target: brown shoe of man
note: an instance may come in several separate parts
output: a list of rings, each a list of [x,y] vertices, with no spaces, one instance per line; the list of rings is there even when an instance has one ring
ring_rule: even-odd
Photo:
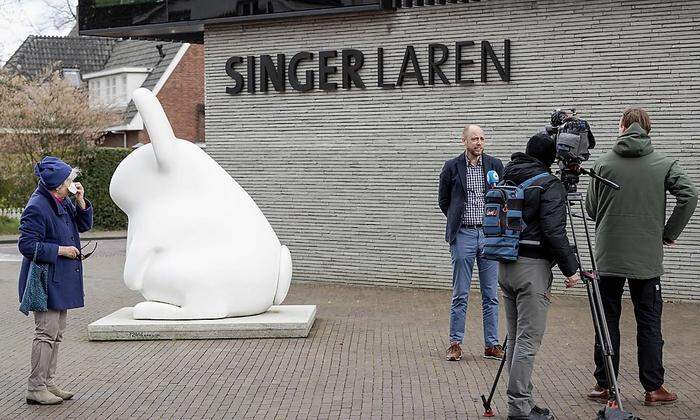
[[[459,343],[452,343],[448,349],[447,348],[446,356],[446,360],[449,361],[458,361],[460,360],[462,355],[462,351],[461,347]]]
[[[484,354],[484,358],[499,360],[502,360],[505,354],[505,353],[502,346],[498,344],[497,345],[488,347],[485,347]]]
[[[609,401],[610,395],[609,390],[602,387],[596,384],[593,391],[586,395],[589,400],[605,404]]]
[[[662,386],[659,389],[645,393],[645,400],[644,405],[649,406],[656,406],[670,404],[674,403],[677,399],[677,394],[669,392]]]

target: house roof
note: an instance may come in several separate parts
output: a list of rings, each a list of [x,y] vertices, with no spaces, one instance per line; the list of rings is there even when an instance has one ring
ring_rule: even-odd
[[[132,67],[144,67],[153,69],[141,86],[152,91],[163,75],[166,69],[182,46],[182,43],[160,42],[136,40],[121,40],[114,45],[113,51],[103,69],[104,70],[115,68]],[[128,123],[136,115],[137,110],[132,100],[128,105],[125,114],[125,121]],[[155,46],[162,45],[163,58],[158,50]]]
[[[40,36],[30,35],[15,52],[5,64],[4,68],[10,71],[34,77],[56,65],[63,68],[79,68],[82,73],[97,71],[103,68],[109,57],[113,47],[117,40],[112,38],[94,37],[72,37]]]
[[[28,75],[32,77],[37,75],[58,63],[60,68],[79,68],[82,74],[92,73],[104,70],[135,67],[152,69],[141,86],[153,91],[182,46],[182,43],[176,42],[136,40],[86,36],[74,37],[38,36],[30,35],[5,64],[7,70]],[[138,113],[132,100],[124,111],[124,123],[128,125]]]

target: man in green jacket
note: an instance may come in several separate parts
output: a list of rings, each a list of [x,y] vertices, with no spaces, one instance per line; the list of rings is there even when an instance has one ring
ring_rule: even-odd
[[[593,180],[589,185],[586,202],[587,213],[596,221],[596,243],[595,256],[600,274],[600,291],[614,352],[613,361],[616,376],[619,371],[619,363],[621,298],[625,281],[629,279],[629,287],[637,325],[639,379],[645,390],[645,405],[669,404],[677,400],[677,395],[663,388],[664,378],[661,325],[662,303],[660,277],[663,273],[663,245],[673,246],[693,214],[698,201],[698,191],[678,162],[655,151],[649,136],[652,121],[642,108],[629,108],[624,111],[619,124],[620,135],[613,149],[596,161],[593,167],[598,174],[620,185],[622,189],[617,191]],[[602,353],[597,338],[594,353],[596,386],[587,398],[598,401],[607,401],[609,394]],[[669,219],[665,221],[666,191],[676,197],[676,205]]]

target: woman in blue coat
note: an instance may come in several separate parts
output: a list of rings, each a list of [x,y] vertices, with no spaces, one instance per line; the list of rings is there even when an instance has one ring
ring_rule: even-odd
[[[59,404],[64,400],[72,398],[73,394],[58,387],[55,382],[58,351],[66,325],[67,310],[84,306],[83,283],[79,233],[87,231],[92,227],[93,211],[91,204],[84,198],[84,189],[80,183],[73,182],[79,172],[58,158],[46,156],[35,168],[35,173],[39,178],[38,186],[28,201],[20,220],[18,247],[24,257],[19,279],[19,297],[21,302],[25,288],[31,260],[48,266],[47,297],[48,312],[34,312],[36,329],[32,345],[31,372],[28,382],[27,404]],[[74,194],[75,203],[68,198],[69,192]]]

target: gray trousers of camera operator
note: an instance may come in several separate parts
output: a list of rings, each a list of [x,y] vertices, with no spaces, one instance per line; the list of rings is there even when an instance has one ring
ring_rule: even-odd
[[[45,312],[34,312],[35,326],[35,332],[32,344],[31,361],[31,372],[28,381],[28,390],[33,391],[42,390],[56,385],[54,381],[55,379],[59,349],[66,326],[67,310],[49,310]]]
[[[539,350],[546,327],[546,321],[549,304],[549,294],[553,278],[549,260],[520,257],[514,263],[499,263],[499,283],[502,289],[507,326],[508,342],[506,357],[506,364],[509,374],[507,390],[509,416],[528,416],[535,404],[532,395],[532,384],[531,380],[535,356]]]

